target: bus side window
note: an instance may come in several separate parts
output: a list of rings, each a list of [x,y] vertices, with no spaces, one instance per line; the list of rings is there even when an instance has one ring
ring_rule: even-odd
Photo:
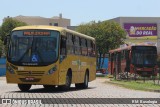
[[[61,46],[60,51],[61,55],[66,55],[66,38],[65,37],[61,37]]]
[[[92,40],[91,43],[92,53],[92,57],[95,57],[96,55],[96,47],[95,42],[94,44]]]
[[[73,43],[74,42],[72,38],[72,34],[68,33],[67,34],[67,44],[66,42],[67,46],[67,54],[74,54]]]
[[[87,56],[87,51],[88,53],[86,43],[86,39],[82,38],[81,39],[81,52],[83,56]]]
[[[87,41],[88,51],[88,55],[91,56],[92,56],[92,46],[90,45],[92,45],[90,40]]]
[[[75,49],[75,54],[78,55],[81,53],[80,50],[80,40],[78,36],[76,36],[75,39],[74,47]]]
[[[86,56],[88,56],[88,47],[87,40],[85,38],[85,42],[86,52]]]
[[[72,37],[72,41],[74,45],[75,40],[75,36],[73,34]]]
[[[61,38],[60,51],[60,62],[61,62],[65,59],[67,54],[66,42],[67,40],[65,39],[67,38],[62,36]]]
[[[80,55],[82,55],[82,46],[81,48],[82,44],[82,41],[80,37],[79,38],[79,45]]]
[[[72,44],[73,42],[72,49],[72,54],[75,54],[75,37],[76,36],[72,35]]]

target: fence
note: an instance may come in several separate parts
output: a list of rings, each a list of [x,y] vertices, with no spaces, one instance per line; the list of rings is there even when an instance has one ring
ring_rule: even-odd
[[[4,58],[0,58],[0,76],[4,76],[6,73],[6,59]]]

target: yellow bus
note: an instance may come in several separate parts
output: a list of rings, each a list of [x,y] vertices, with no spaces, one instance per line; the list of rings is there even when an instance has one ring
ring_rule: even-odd
[[[7,35],[7,39],[5,43],[8,47],[7,55],[6,72],[6,77],[7,83],[16,83],[21,91],[28,91],[32,85],[43,85],[47,89],[54,89],[57,85],[60,89],[67,90],[69,89],[71,84],[75,84],[75,88],[88,88],[88,83],[96,78],[96,50],[95,39],[92,37],[73,31],[65,28],[52,26],[24,26],[22,27],[18,27],[12,30],[11,34]]]

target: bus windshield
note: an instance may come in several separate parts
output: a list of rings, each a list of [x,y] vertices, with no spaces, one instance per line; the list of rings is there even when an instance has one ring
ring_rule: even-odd
[[[8,55],[8,61],[16,65],[48,65],[54,63],[58,58],[58,50],[59,32],[55,31],[43,30],[25,30],[21,31],[16,31],[12,32],[9,46]]]
[[[147,66],[145,67],[150,66],[155,66],[156,62],[156,54],[157,56],[156,52],[157,54],[156,49],[153,48],[149,50],[148,49],[144,50],[146,49],[134,49],[132,52],[132,62],[133,64],[139,66],[137,65],[142,66]]]

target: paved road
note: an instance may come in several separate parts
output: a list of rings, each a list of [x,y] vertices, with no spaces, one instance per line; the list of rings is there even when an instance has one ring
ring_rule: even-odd
[[[89,83],[89,88],[87,89],[82,90],[78,90],[74,88],[74,85],[72,85],[70,90],[66,92],[59,91],[56,89],[52,91],[48,91],[44,90],[42,86],[39,85],[33,86],[29,92],[20,92],[16,84],[7,84],[5,80],[5,77],[0,77],[0,92],[1,98],[18,98],[24,101],[23,97],[24,98],[30,98],[28,99],[34,98],[33,102],[34,100],[39,101],[39,98],[48,98],[57,99],[56,101],[54,100],[48,101],[48,104],[32,104],[32,105],[20,102],[23,104],[18,104],[18,101],[13,104],[14,105],[8,104],[3,104],[2,107],[29,107],[33,106],[40,107],[49,107],[47,106],[54,107],[52,106],[61,107],[71,107],[69,106],[76,107],[93,107],[91,106],[98,107],[126,107],[124,106],[131,107],[154,107],[152,106],[160,107],[160,105],[156,104],[110,104],[104,104],[104,100],[107,102],[107,99],[102,99],[103,98],[149,98],[160,98],[160,93],[152,92],[137,91],[133,90],[127,89],[106,83],[104,82],[108,80],[103,78],[98,78],[94,81]],[[81,103],[86,101],[90,101],[90,103],[88,105],[87,103],[83,104]],[[79,100],[78,104],[74,104],[73,101],[74,101],[77,103],[75,100]],[[116,99],[112,99],[111,102],[114,101],[117,103],[117,101]],[[98,99],[93,99],[95,98],[100,98]],[[79,101],[81,100],[86,100],[84,101]],[[50,104],[50,103],[54,103],[55,104]],[[68,104],[68,103],[72,103],[73,104]],[[67,102],[64,104],[62,103]],[[39,103],[41,102],[36,102]],[[96,103],[98,104],[93,104]]]

